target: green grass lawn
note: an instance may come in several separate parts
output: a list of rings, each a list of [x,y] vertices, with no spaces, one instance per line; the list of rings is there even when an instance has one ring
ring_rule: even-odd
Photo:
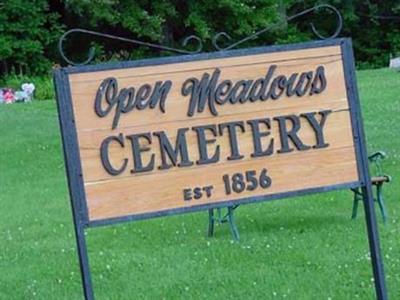
[[[89,254],[96,299],[370,299],[375,299],[365,225],[362,212],[356,221],[350,220],[352,196],[348,190],[265,203],[246,205],[237,210],[236,219],[242,237],[239,243],[233,242],[227,225],[216,228],[216,237],[206,238],[207,212],[188,214],[90,229],[87,234]],[[81,283],[62,153],[55,101],[44,101],[30,104],[0,105],[0,299],[82,299]],[[390,219],[387,225],[383,225],[379,214],[378,219],[390,299],[400,299],[400,93],[400,73],[384,69],[357,73],[369,151],[384,150],[388,155],[383,167],[393,178],[393,182],[385,187],[385,195]]]

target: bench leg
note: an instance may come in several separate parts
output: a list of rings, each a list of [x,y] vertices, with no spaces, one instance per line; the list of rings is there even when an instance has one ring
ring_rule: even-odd
[[[239,232],[234,221],[234,207],[230,206],[229,208],[228,206],[228,221],[230,225],[230,227],[234,240],[239,241]]]
[[[217,208],[217,212],[218,216],[217,218],[219,226],[220,225],[225,222],[227,221],[225,220],[224,219],[222,215],[222,208]]]
[[[379,207],[382,215],[383,221],[386,224],[388,217],[384,202],[383,194],[382,190],[383,186],[382,184],[378,184],[376,187],[376,199],[374,199],[374,202],[378,202]],[[351,219],[355,219],[357,216],[359,201],[363,199],[362,198],[361,193],[359,188],[354,188],[356,189],[350,189],[353,191],[354,195],[352,214]]]
[[[377,201],[380,208],[381,213],[382,215],[383,221],[386,225],[387,219],[387,212],[384,203],[382,188],[382,184],[378,184],[376,188],[377,196]]]
[[[353,201],[353,205],[352,214],[351,218],[354,219],[357,217],[358,207],[359,201],[361,200],[360,197],[360,191],[357,187],[357,189],[352,189],[352,190],[354,194]]]
[[[230,229],[234,240],[238,241],[239,239],[239,232],[236,226],[234,219],[234,210],[239,206],[231,206],[227,207],[227,214],[224,216],[222,216],[222,208],[218,208],[216,209],[217,213],[216,217],[214,214],[214,209],[208,209],[209,215],[208,232],[208,236],[210,237],[214,236],[215,222],[218,222],[220,225],[227,222],[229,223]]]
[[[209,209],[209,217],[208,232],[208,236],[211,237],[214,235],[214,221],[215,223],[214,216],[214,209]]]

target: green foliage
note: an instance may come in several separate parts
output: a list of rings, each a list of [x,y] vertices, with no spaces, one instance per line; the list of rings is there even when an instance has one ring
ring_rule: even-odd
[[[353,38],[353,45],[357,64],[359,68],[374,68],[388,66],[390,55],[400,55],[400,32],[398,28],[400,27],[400,4],[399,0],[372,1],[356,0],[329,0],[323,2],[334,5],[341,13],[343,17],[343,29],[341,35]],[[323,17],[318,20],[318,26],[327,28],[332,27],[332,21],[334,18]],[[303,6],[300,8],[309,7],[321,3],[323,1],[310,0],[308,1],[303,1]]]
[[[328,36],[335,30],[335,17],[322,11],[318,14],[311,14],[286,23],[286,18],[306,9],[322,3],[329,3],[337,7],[343,15],[344,25],[341,36],[352,36],[358,65],[362,68],[387,66],[390,55],[400,55],[400,0],[392,0],[376,2],[360,0],[329,0],[325,1],[315,0],[171,0],[84,0],[0,0],[0,75],[9,72],[39,74],[49,72],[51,65],[61,61],[57,53],[56,42],[65,28],[83,28],[159,44],[180,48],[185,37],[195,34],[203,41],[203,51],[216,50],[212,47],[211,38],[218,32],[226,32],[231,36],[232,42],[222,36],[218,44],[223,46],[243,38],[259,30],[272,25],[275,29],[265,33],[257,39],[248,41],[238,47],[245,47],[274,44],[291,43],[315,39],[308,24],[313,21],[321,32]],[[168,55],[172,53],[125,43],[89,37],[80,34],[70,37],[65,46],[65,51],[71,59],[78,62],[86,60],[88,49],[93,46],[96,50],[96,61],[123,60]],[[186,49],[195,49],[197,45],[189,44]]]
[[[187,1],[177,0],[167,1],[161,0],[147,1],[114,0],[102,2],[102,5],[98,5],[98,1],[87,1],[71,0],[64,3],[73,20],[80,19],[79,26],[124,36],[138,38],[144,41],[156,43],[174,47],[182,48],[181,44],[184,38],[194,34],[200,37],[204,44],[204,51],[212,50],[211,39],[214,34],[221,31],[229,32],[235,40],[246,36],[276,20],[277,12],[275,1],[271,0],[250,0],[246,1],[230,0],[203,0],[199,1],[191,0]],[[125,43],[114,43],[107,41],[96,56],[105,59],[113,57],[126,58],[136,58],[162,55],[167,54],[156,50],[134,47]],[[79,51],[69,46],[69,52],[72,56],[79,57]],[[192,49],[197,45],[188,45],[188,49]],[[115,49],[121,49],[117,55]]]
[[[49,11],[47,0],[8,0],[4,3],[0,3],[0,72],[7,73],[11,71],[22,73],[42,73],[48,71],[51,66],[51,62],[48,56],[50,49],[60,34],[62,26],[57,23],[57,14]]]

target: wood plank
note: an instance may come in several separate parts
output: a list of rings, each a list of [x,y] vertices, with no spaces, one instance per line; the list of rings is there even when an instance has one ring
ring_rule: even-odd
[[[286,61],[294,61],[311,58],[329,56],[336,56],[341,55],[341,51],[340,46],[327,46],[329,47],[316,48],[270,53],[251,55],[251,61],[249,61],[249,55],[225,58],[216,58],[207,60],[178,63],[173,66],[172,70],[175,72],[188,71],[199,68],[199,64],[201,61],[201,68],[211,68],[216,65],[222,67],[227,66],[227,67],[252,63],[256,63],[263,62],[268,63]],[[153,74],[156,72],[163,74],[171,72],[171,69],[166,69],[159,66],[148,66],[144,67],[110,70],[96,72],[99,77],[104,78],[112,76],[122,78],[134,76]],[[71,74],[70,79],[71,85],[84,81],[84,82],[97,81],[96,77],[88,76],[89,73],[78,73],[74,74]]]
[[[173,85],[166,102],[166,114],[157,109],[138,111],[134,110],[128,114],[120,116],[119,128],[148,124],[148,120],[156,120],[160,123],[187,119],[187,113],[189,98],[182,96],[181,91],[182,83],[189,77],[200,77],[206,71],[210,72],[216,67],[221,67],[217,64],[207,69],[199,71],[189,70],[185,72],[169,74],[162,78],[171,80]],[[328,84],[323,94],[316,94],[308,98],[315,103],[322,101],[333,101],[345,98],[346,94],[342,64],[340,57],[332,58],[328,56],[315,58],[297,62],[287,61],[280,62],[275,74],[290,74],[294,72],[303,72],[313,70],[319,65],[324,65]],[[80,83],[75,81],[71,88],[74,110],[76,118],[76,124],[78,131],[103,128],[111,128],[113,113],[104,118],[98,118],[93,109],[96,92],[102,80],[110,76],[103,77],[103,71],[93,73],[86,73],[86,78],[91,78],[91,82],[84,81]],[[221,79],[229,79],[235,82],[240,80],[253,79],[264,77],[270,64],[265,63],[255,66],[244,65],[221,72]],[[131,70],[136,76],[127,78],[116,76],[120,87],[137,87],[145,83],[153,84],[160,79],[159,71],[164,69],[175,70],[180,64],[158,66],[154,73],[144,78],[140,72],[141,68]],[[245,103],[240,105],[240,111],[247,112],[259,110],[279,109],[283,106],[298,105],[300,98],[295,96],[290,98],[284,96],[278,101],[268,100],[264,102]],[[227,115],[237,112],[239,105],[227,104],[219,109],[219,115]],[[192,119],[214,116],[206,109],[202,114],[195,114]],[[208,61],[201,61],[196,64],[209,64]]]
[[[106,172],[99,160],[99,150],[101,142],[108,136],[109,131],[81,132],[82,139],[80,144],[84,181],[88,182],[103,180],[118,180],[123,177],[144,176],[144,173],[131,174],[129,169],[133,167],[132,156],[132,151],[128,144],[126,147],[122,148],[118,145],[114,144],[110,146],[110,155],[112,164],[118,166],[123,159],[128,158],[130,167],[122,174],[115,178]],[[326,140],[332,148],[336,148],[353,146],[352,135],[349,120],[350,116],[348,110],[339,110],[343,105],[342,101],[338,107],[339,111],[333,113],[328,117],[326,125]],[[252,134],[250,128],[246,127],[247,131],[243,133],[238,132],[239,149],[245,160],[253,160],[250,156],[253,151],[253,147]],[[197,138],[195,132],[189,131],[187,134],[187,140],[189,156],[195,161],[199,159]],[[222,117],[217,120],[221,123],[240,120],[246,120],[266,117],[270,116],[261,112],[256,113],[248,113],[237,116]],[[228,162],[226,158],[230,155],[229,137],[226,134],[218,138],[218,144],[221,150],[221,159],[218,163],[220,164]],[[311,129],[309,124],[305,122],[299,133],[299,135],[305,144],[312,145],[316,144],[315,134]],[[154,138],[152,150],[143,154],[143,161],[149,161],[152,154],[155,154],[155,166],[161,165],[161,159],[159,147],[156,138]],[[176,139],[176,130],[187,125],[179,123],[170,123],[163,126],[163,131],[164,129],[173,144]],[[131,130],[125,130],[126,134],[146,132],[153,132],[160,129],[160,125],[154,124],[153,125],[136,127]],[[279,148],[279,135],[278,128],[274,123],[270,134],[275,140],[275,147]],[[189,125],[194,126],[216,122],[212,119],[207,121],[199,120],[194,121]],[[301,156],[305,154],[298,152],[293,152],[286,155],[296,155]],[[282,111],[283,114],[291,114],[294,110]],[[309,112],[311,108],[307,106],[304,110],[298,112]],[[266,137],[264,145],[265,148],[270,139]],[[199,168],[197,164],[187,168]],[[167,172],[155,169],[153,172]],[[186,168],[180,168],[175,171],[179,172]],[[336,107],[325,107],[322,109],[331,109]],[[234,160],[229,163],[236,163]],[[224,171],[222,166],[220,171]]]
[[[130,178],[86,186],[88,207],[90,219],[94,220],[127,215],[134,213],[136,214],[204,204],[253,196],[271,194],[315,187],[319,187],[337,184],[343,182],[352,182],[358,179],[353,147],[334,149],[328,148],[311,152],[306,156],[302,157],[301,164],[298,156],[285,155],[270,157],[266,160],[256,159],[240,163],[224,165],[224,173],[221,173],[218,165],[208,165],[202,168],[188,169],[182,172],[173,172],[172,178],[170,173],[152,174],[136,178]],[[222,174],[232,174],[249,170],[259,170],[266,168],[273,181],[271,187],[267,189],[259,189],[253,192],[245,191],[239,194],[225,195],[222,178]],[[199,200],[183,201],[183,188],[208,185],[214,183],[214,192],[212,198],[204,198]]]

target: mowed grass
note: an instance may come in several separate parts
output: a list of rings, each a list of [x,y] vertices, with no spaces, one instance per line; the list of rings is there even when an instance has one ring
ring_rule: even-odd
[[[233,242],[227,225],[217,226],[215,238],[206,238],[207,212],[195,213],[89,229],[87,233],[89,255],[96,299],[375,299],[365,225],[362,210],[357,221],[350,220],[352,195],[350,191],[339,191],[303,197],[243,206],[237,210],[236,219],[241,235],[241,242]],[[81,283],[61,146],[55,101],[45,101],[22,105],[0,105],[0,299],[82,299]],[[382,150],[389,156],[384,163],[384,170],[393,177],[393,182],[384,188],[390,220],[384,227],[380,214],[378,220],[390,299],[400,299],[400,111],[400,73],[383,69],[357,73],[369,151]]]

